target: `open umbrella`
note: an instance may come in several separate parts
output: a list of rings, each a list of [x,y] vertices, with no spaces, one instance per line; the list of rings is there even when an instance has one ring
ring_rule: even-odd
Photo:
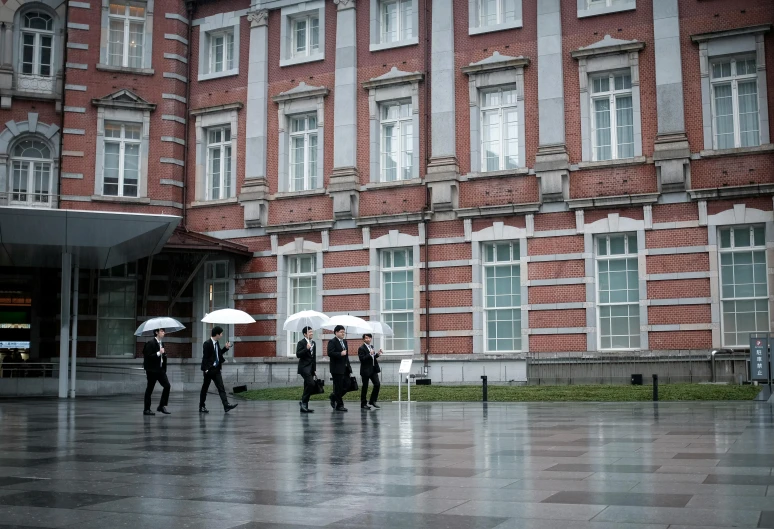
[[[314,329],[319,329],[331,319],[328,316],[319,312],[311,310],[299,312],[288,317],[283,326],[283,329],[287,331],[300,332],[302,331],[304,327],[308,326]]]
[[[394,333],[390,326],[385,323],[374,321],[370,321],[368,322],[372,329],[372,334],[378,334],[388,336],[393,336]]]
[[[345,327],[348,333],[371,333],[372,329],[370,325],[367,321],[357,317],[348,315],[337,315],[330,318],[328,322],[322,325],[323,328],[333,330],[337,325],[341,325]]]
[[[255,321],[249,314],[243,311],[235,309],[220,309],[207,314],[201,321],[205,323],[222,324],[245,324],[254,323]]]
[[[156,317],[145,321],[138,327],[134,334],[136,336],[153,336],[155,330],[160,329],[164,329],[167,333],[179,331],[186,328],[178,321],[169,317]]]

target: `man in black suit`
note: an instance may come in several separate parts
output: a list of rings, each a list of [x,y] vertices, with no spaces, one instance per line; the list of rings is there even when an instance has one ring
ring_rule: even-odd
[[[151,396],[157,382],[159,382],[163,388],[161,399],[157,411],[166,414],[170,414],[166,407],[168,403],[170,388],[170,384],[166,375],[167,363],[167,357],[162,342],[165,333],[165,329],[158,329],[154,331],[154,338],[146,342],[143,351],[143,366],[146,372],[147,384],[144,399],[144,415],[156,415],[151,410]]]
[[[216,326],[211,330],[211,338],[204,342],[201,369],[204,373],[204,379],[200,395],[199,413],[208,413],[205,404],[207,393],[211,382],[214,381],[217,388],[226,413],[237,406],[238,404],[231,405],[228,401],[221,374],[222,365],[225,361],[223,353],[230,348],[231,344],[227,342],[225,348],[222,349],[219,344],[219,339],[222,337],[223,331],[222,327]]]
[[[372,338],[372,334],[364,334],[363,337],[364,344],[358,349],[358,355],[360,362],[360,373],[362,381],[361,400],[361,409],[369,410],[372,407],[377,409],[381,408],[376,403],[380,389],[380,382],[378,374],[381,370],[377,360],[382,353],[381,348],[377,353],[371,344]],[[373,388],[370,401],[366,400],[369,381],[373,384]]]
[[[345,337],[346,333],[345,327],[341,325],[337,325],[334,330],[335,337],[328,342],[327,348],[327,352],[330,362],[330,370],[333,380],[333,391],[330,396],[331,405],[335,410],[344,412],[349,411],[344,407],[343,396],[346,392],[352,370],[350,365]]]
[[[307,406],[315,386],[316,372],[316,343],[312,340],[313,334],[313,329],[307,326],[303,328],[302,333],[304,337],[298,342],[296,349],[296,355],[299,360],[298,365],[297,373],[303,377],[304,385],[304,391],[300,403],[300,411],[303,413],[313,413],[314,411]]]

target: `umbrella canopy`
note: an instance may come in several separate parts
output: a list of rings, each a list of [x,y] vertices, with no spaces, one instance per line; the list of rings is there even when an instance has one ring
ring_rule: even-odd
[[[220,309],[212,312],[206,315],[201,321],[205,323],[222,324],[245,324],[254,323],[255,321],[249,314],[243,311],[234,309]]]
[[[137,329],[134,334],[136,336],[153,336],[156,329],[164,329],[167,333],[179,331],[186,328],[178,321],[169,317],[155,317],[157,318],[152,318],[142,323]]]
[[[322,325],[323,328],[328,329],[334,329],[337,325],[341,325],[345,327],[348,333],[371,333],[372,329],[370,325],[367,321],[357,317],[348,315],[338,315],[330,318],[328,322]]]
[[[385,323],[374,321],[368,321],[369,325],[371,326],[373,334],[379,334],[387,336],[393,336],[394,333],[390,326]]]
[[[326,315],[316,311],[309,310],[305,311],[302,311],[292,315],[286,320],[282,328],[287,331],[300,332],[307,326],[311,327],[314,329],[319,329],[331,319]]]

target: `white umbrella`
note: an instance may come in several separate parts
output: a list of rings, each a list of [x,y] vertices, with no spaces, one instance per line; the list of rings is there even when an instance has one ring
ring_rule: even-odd
[[[372,329],[372,334],[379,334],[387,336],[393,336],[394,333],[390,326],[385,323],[374,321],[368,321]]]
[[[348,315],[337,315],[330,318],[328,322],[322,325],[323,328],[328,329],[334,329],[337,325],[341,325],[345,327],[348,333],[368,333],[372,332],[372,328],[367,321],[357,317]]]
[[[319,312],[311,310],[305,310],[292,315],[286,320],[282,328],[287,331],[300,332],[302,331],[304,327],[308,326],[314,329],[319,329],[331,319],[328,316]]]
[[[255,321],[249,314],[243,311],[234,309],[220,309],[212,312],[206,315],[201,321],[205,323],[222,324],[245,324],[254,323]]]
[[[160,329],[164,329],[167,333],[174,332],[185,329],[185,326],[175,319],[168,317],[155,317],[157,318],[152,318],[142,323],[135,332],[135,336],[153,336],[155,330]]]

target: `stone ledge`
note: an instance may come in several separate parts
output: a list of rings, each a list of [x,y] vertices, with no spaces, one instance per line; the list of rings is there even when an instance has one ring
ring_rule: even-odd
[[[326,230],[330,229],[334,226],[334,221],[312,221],[297,223],[291,223],[280,225],[266,226],[265,229],[267,234],[277,234],[297,232],[302,232]]]
[[[325,195],[327,192],[325,188],[319,188],[321,189],[306,190],[302,191],[280,192],[274,194],[269,196],[269,200],[282,200],[298,198],[317,196]]]
[[[461,208],[456,211],[458,217],[463,219],[467,218],[486,217],[492,217],[513,214],[522,214],[535,213],[540,210],[540,203],[528,203],[526,204],[509,204],[493,206],[486,206],[466,208]]]
[[[472,172],[465,175],[461,176],[460,181],[474,180],[478,179],[497,178],[516,177],[530,175],[530,169],[526,167],[521,167],[521,168],[498,171],[480,172]]]
[[[388,182],[373,182],[366,184],[360,188],[361,191],[370,190],[375,190],[389,188],[397,188],[404,187],[419,186],[423,184],[422,178],[413,178],[406,180],[400,180]]]
[[[92,195],[90,199],[95,202],[120,203],[133,204],[140,204],[147,205],[151,202],[150,198],[146,197],[120,197],[114,196]]]
[[[692,200],[722,199],[744,197],[774,194],[774,184],[753,184],[755,185],[736,186],[732,186],[716,188],[698,189],[693,189],[687,191]]]
[[[633,166],[638,165],[643,165],[648,163],[648,159],[644,156],[624,159],[597,161],[585,161],[575,164],[570,165],[570,170],[575,171],[593,169]]]
[[[659,197],[659,193],[648,193],[646,194],[622,195],[603,197],[595,197],[572,199],[567,201],[568,206],[571,210],[577,209],[607,208],[611,207],[650,204],[657,203]]]
[[[193,209],[200,208],[213,207],[234,204],[238,203],[238,197],[230,197],[230,198],[214,200],[199,201],[195,201],[188,204],[188,207]]]
[[[405,213],[403,214],[385,215],[366,217],[361,217],[356,220],[357,226],[368,226],[381,225],[396,224],[416,222],[420,222],[428,217],[422,213]]]
[[[120,67],[99,63],[95,66],[97,70],[105,71],[109,72],[129,74],[147,76],[151,76],[155,74],[155,70],[150,68],[140,68]]]
[[[754,147],[743,147],[730,149],[710,150],[702,150],[699,154],[699,159],[704,158],[710,158],[728,156],[738,156],[752,154],[768,153],[774,151],[774,144],[769,143]]]

